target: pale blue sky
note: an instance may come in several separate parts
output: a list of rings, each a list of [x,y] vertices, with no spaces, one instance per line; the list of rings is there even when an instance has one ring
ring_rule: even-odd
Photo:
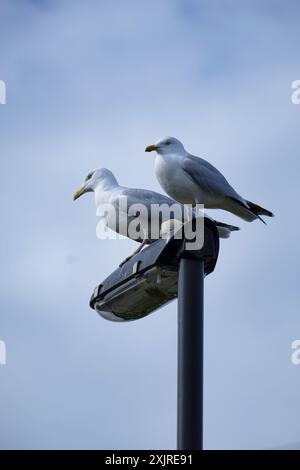
[[[217,218],[240,225],[241,231],[222,243],[216,272],[206,280],[205,317],[205,447],[210,448],[270,448],[300,440],[299,403],[300,366],[291,365],[291,342],[300,338],[298,213],[299,183],[299,140],[300,106],[291,104],[291,82],[300,78],[298,45],[300,4],[295,0],[243,0],[156,0],[150,1],[0,0],[0,78],[7,83],[7,104],[0,106],[1,137],[1,226],[0,339],[7,343],[7,365],[0,368],[0,449],[80,448],[133,449],[176,448],[176,302],[143,320],[126,324],[112,324],[99,317],[87,306],[92,290],[136,245],[128,240],[99,241],[95,235],[96,219],[91,194],[73,204],[72,196],[90,167],[109,167],[123,185],[160,190],[153,171],[153,156],[144,153],[144,146],[167,134],[181,138],[188,150],[212,161],[244,196],[274,211],[276,216],[266,227],[259,223],[248,224],[220,211]]]

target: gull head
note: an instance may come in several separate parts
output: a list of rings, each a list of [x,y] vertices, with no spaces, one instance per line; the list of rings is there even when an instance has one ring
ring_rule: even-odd
[[[97,186],[101,186],[104,190],[112,187],[117,185],[116,179],[111,171],[105,168],[95,169],[90,171],[86,177],[83,184],[78,191],[74,194],[73,199],[74,201],[81,197],[84,194],[90,192],[94,192]]]
[[[186,151],[182,143],[177,139],[173,137],[166,137],[162,139],[161,139],[154,144],[150,145],[145,148],[145,152],[150,152],[155,151],[159,154],[180,154],[185,155]]]

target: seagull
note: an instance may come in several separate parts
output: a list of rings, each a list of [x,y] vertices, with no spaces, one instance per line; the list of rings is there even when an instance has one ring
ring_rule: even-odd
[[[166,193],[177,201],[183,204],[203,204],[206,208],[217,209],[222,209],[230,212],[249,222],[258,219],[265,223],[261,216],[274,217],[273,213],[254,203],[245,199],[235,191],[222,174],[212,165],[204,159],[192,155],[186,151],[182,143],[177,139],[173,137],[167,137],[158,141],[156,144],[147,146],[145,150],[147,152],[157,151],[157,155],[155,159],[155,174],[160,184]]]
[[[96,213],[98,216],[102,208],[109,205],[114,211],[106,211],[103,215],[104,223],[110,229],[122,235],[130,238],[140,243],[140,246],[128,257],[119,265],[121,266],[129,259],[142,250],[144,246],[152,243],[166,233],[168,226],[170,231],[180,225],[173,223],[162,225],[171,219],[175,219],[178,213],[181,220],[184,220],[184,206],[172,199],[166,196],[150,190],[129,188],[119,185],[113,173],[109,170],[105,168],[91,170],[88,174],[79,190],[74,195],[73,200],[76,200],[86,193],[90,192],[94,192],[95,203],[96,207]],[[205,216],[215,222],[220,238],[229,238],[231,232],[239,230],[239,227],[215,221],[206,215]],[[141,234],[134,238],[129,231],[129,225],[138,218],[141,226]],[[177,210],[171,215],[158,210],[158,206],[162,206],[164,204],[169,207],[176,207]],[[131,212],[130,207],[134,207],[133,205],[143,206],[146,210],[138,214]],[[157,222],[157,236],[154,237],[150,230],[153,226],[153,222]],[[118,216],[114,218],[113,212]],[[163,225],[163,234],[161,229]]]

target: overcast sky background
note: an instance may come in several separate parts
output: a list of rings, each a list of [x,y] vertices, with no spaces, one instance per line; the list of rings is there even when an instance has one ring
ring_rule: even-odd
[[[198,0],[109,1],[49,0],[0,0],[0,78],[7,83],[7,104],[0,106],[1,221],[0,338],[7,343],[7,366],[0,366],[0,448],[5,449],[164,449],[176,448],[176,367],[177,331],[175,302],[145,319],[119,325],[102,320],[88,305],[93,288],[110,273],[136,245],[128,240],[97,240],[94,203],[90,193],[74,204],[71,197],[91,167],[109,167],[123,185],[160,190],[153,171],[154,154],[144,154],[144,147],[166,134],[178,137],[192,153],[203,156],[219,168],[242,195],[274,211],[276,217],[265,226],[258,222],[248,224],[227,213],[210,211],[211,215],[241,226],[241,231],[222,243],[216,272],[206,279],[205,320],[205,448],[218,449],[272,448],[300,441],[300,366],[291,364],[291,341],[300,338],[299,283],[299,141],[300,107],[291,103],[291,82],[300,78],[298,42],[300,5],[297,0]]]

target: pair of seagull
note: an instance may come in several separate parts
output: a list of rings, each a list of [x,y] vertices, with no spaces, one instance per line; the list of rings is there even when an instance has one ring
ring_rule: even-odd
[[[181,142],[172,136],[160,140],[155,144],[146,147],[145,152],[156,151],[155,166],[155,173],[159,183],[169,197],[150,190],[129,188],[120,186],[112,172],[104,168],[90,171],[81,188],[74,194],[74,201],[87,192],[95,192],[95,202],[97,209],[106,204],[110,204],[121,219],[126,219],[126,224],[116,224],[116,220],[107,213],[104,218],[106,226],[122,235],[128,236],[128,226],[137,215],[130,215],[130,205],[139,204],[147,208],[147,217],[139,217],[143,236],[135,240],[141,243],[139,247],[130,257],[126,258],[122,264],[142,249],[146,245],[155,241],[149,237],[149,227],[154,216],[151,207],[165,204],[171,208],[176,202],[182,204],[182,218],[184,213],[184,203],[194,206],[201,204],[210,209],[222,209],[230,212],[249,222],[258,219],[265,223],[261,216],[273,217],[272,212],[244,198],[236,192],[223,175],[212,165],[204,159],[194,156],[187,152]],[[228,238],[232,231],[240,230],[238,227],[215,221],[220,238]],[[159,225],[161,231],[174,228],[177,220],[165,220],[160,214]],[[127,205],[121,204],[126,197]],[[122,214],[122,210],[127,213]]]

